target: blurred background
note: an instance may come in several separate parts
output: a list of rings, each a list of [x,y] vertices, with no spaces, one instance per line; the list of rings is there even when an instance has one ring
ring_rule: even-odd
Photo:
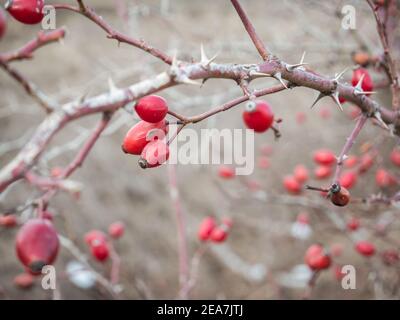
[[[55,216],[54,222],[61,234],[70,239],[83,255],[90,255],[82,237],[92,229],[106,230],[111,222],[123,221],[127,227],[124,236],[114,244],[121,259],[119,297],[129,299],[176,298],[179,290],[178,244],[174,204],[170,196],[171,182],[168,174],[176,174],[182,211],[185,217],[189,259],[193,257],[200,247],[196,232],[202,219],[209,215],[232,218],[234,224],[225,244],[209,244],[198,265],[197,280],[190,294],[191,299],[301,299],[307,290],[308,270],[301,266],[306,249],[314,242],[342,248],[342,254],[335,258],[335,265],[350,264],[357,269],[357,289],[343,290],[333,267],[321,274],[310,296],[317,299],[399,298],[399,269],[382,262],[381,251],[399,248],[397,208],[380,204],[370,205],[357,203],[337,209],[317,193],[304,191],[300,196],[287,195],[281,181],[299,164],[306,166],[313,177],[313,151],[326,147],[338,154],[354,125],[354,108],[347,103],[342,113],[328,97],[310,110],[317,93],[307,88],[295,88],[265,98],[271,105],[277,118],[282,118],[280,140],[275,140],[272,131],[256,136],[256,170],[251,176],[225,180],[219,178],[216,165],[177,166],[175,171],[167,166],[145,171],[138,167],[136,158],[125,155],[119,147],[125,134],[138,119],[121,109],[82,166],[72,177],[85,185],[78,200],[61,192],[51,201],[50,210]],[[242,4],[268,48],[282,60],[296,64],[305,50],[311,69],[331,76],[354,64],[350,55],[365,46],[371,54],[379,54],[381,50],[373,16],[365,1],[323,1],[301,0],[269,1],[241,0]],[[159,1],[126,1],[86,0],[86,4],[92,7],[117,29],[151,44],[186,61],[199,60],[201,43],[210,57],[219,52],[217,63],[258,63],[260,59],[230,1],[189,1],[181,0]],[[108,79],[112,78],[118,87],[124,87],[165,71],[167,67],[156,59],[135,48],[107,39],[104,32],[83,16],[60,10],[57,14],[57,27],[66,26],[68,33],[62,44],[53,44],[38,50],[33,60],[14,63],[15,67],[51,97],[64,104],[83,95],[92,96],[108,90]],[[5,166],[28,140],[45,116],[43,112],[7,74],[0,72],[0,167]],[[170,109],[186,115],[196,115],[243,94],[236,82],[225,80],[208,80],[203,87],[181,86],[163,91],[160,95],[167,99]],[[0,298],[25,299],[51,299],[54,294],[41,288],[39,278],[30,290],[18,289],[12,281],[23,269],[14,254],[14,240],[17,229],[0,228]],[[397,141],[369,122],[352,151],[358,157],[369,147],[378,147],[380,156],[371,171],[361,177],[352,191],[353,198],[363,198],[382,191],[392,195],[393,189],[380,190],[375,183],[375,171],[382,166],[395,173],[388,156]],[[67,166],[88,136],[101,115],[95,115],[72,123],[57,135],[38,164],[39,171],[49,174],[52,168]],[[58,295],[63,299],[109,299],[111,294],[100,285],[88,290],[79,288],[69,281],[64,267],[75,258],[63,247],[56,263]],[[18,48],[36,35],[40,27],[22,25],[8,17],[8,31],[0,46],[1,53]],[[0,211],[4,212],[38,196],[39,192],[24,182],[17,182],[0,195]],[[244,128],[242,121],[243,104],[191,127],[197,130],[204,128]],[[354,32],[341,28],[341,8],[347,4],[355,5],[358,25]],[[361,257],[354,249],[354,237],[372,240],[379,250],[372,258]],[[300,213],[308,215],[312,234],[304,239],[296,238],[291,230]],[[90,265],[107,279],[111,268],[110,262],[99,263],[89,258]],[[360,219],[361,227],[356,236],[349,234],[344,224],[353,217]],[[260,89],[276,84],[275,79],[261,79],[251,84],[251,88]],[[384,104],[390,101],[390,90],[381,88],[375,98]],[[384,74],[370,70],[376,84],[383,81]],[[377,226],[390,223],[390,229],[382,237]],[[330,184],[326,182],[310,181],[313,185]],[[22,212],[22,217],[32,214],[29,209]],[[349,82],[351,71],[343,76]]]

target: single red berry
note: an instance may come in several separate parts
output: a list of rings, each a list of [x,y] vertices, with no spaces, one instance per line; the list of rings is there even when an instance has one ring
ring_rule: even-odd
[[[359,172],[361,173],[365,173],[366,172],[373,166],[374,162],[374,158],[371,154],[367,153],[368,154],[364,154],[361,159],[360,162]]]
[[[306,264],[313,270],[323,270],[329,268],[331,261],[330,255],[326,253],[324,248],[320,245],[318,244],[314,244],[309,247],[306,252],[305,255],[304,259]]]
[[[102,241],[98,240],[94,240],[90,248],[91,248],[91,253],[93,257],[97,260],[101,262],[103,262],[108,259],[108,258],[110,254],[110,250],[108,245],[107,242]]]
[[[357,156],[352,155],[348,157],[344,162],[344,166],[347,168],[352,168],[357,165],[358,161],[358,160]]]
[[[160,140],[156,140],[147,144],[143,150],[139,162],[140,167],[144,169],[157,167],[161,165],[167,161],[169,157],[169,149],[168,145],[164,142]]]
[[[209,240],[210,236],[216,225],[215,219],[213,217],[209,216],[209,217],[204,218],[199,227],[198,233],[198,237],[200,241],[205,241]]]
[[[325,179],[329,177],[332,173],[332,168],[329,166],[323,165],[321,165],[316,168],[315,167],[314,174],[316,179]]]
[[[245,111],[243,113],[243,119],[247,127],[259,133],[267,131],[272,125],[274,119],[274,115],[270,106],[267,102],[259,100],[260,101],[251,101],[247,103]]]
[[[159,96],[155,95],[150,95],[140,99],[135,106],[135,109],[140,118],[145,121],[151,123],[158,123],[164,119],[168,111],[168,107],[165,99]]]
[[[400,149],[398,148],[394,148],[391,153],[390,158],[393,164],[400,167]]]
[[[3,9],[0,6],[0,40],[4,35],[6,31],[7,27],[7,25],[6,16]]]
[[[157,140],[157,138],[162,139],[168,131],[168,128],[165,121],[161,121],[157,123],[151,123],[143,121],[140,121],[130,129],[123,140],[122,149],[125,153],[136,155],[140,155],[147,144],[152,141]]]
[[[225,229],[220,227],[217,227],[213,229],[210,235],[210,239],[212,242],[219,243],[224,242],[226,239],[228,234],[226,230]]]
[[[92,246],[92,243],[95,241],[105,242],[107,241],[107,237],[102,231],[96,230],[92,230],[85,235],[84,239],[86,243],[90,246]]]
[[[327,166],[332,165],[336,163],[336,158],[333,152],[329,150],[325,149],[321,149],[316,151],[313,158],[316,163],[320,165],[324,165]]]
[[[376,250],[374,245],[370,242],[366,241],[359,241],[358,243],[357,241],[355,248],[360,254],[368,257],[374,255]]]
[[[303,112],[297,112],[296,115],[296,122],[299,124],[303,124],[306,120],[306,114]]]
[[[17,20],[22,23],[27,24],[37,24],[41,22],[44,16],[43,11],[44,4],[44,0],[8,0],[5,5],[5,9]]]
[[[378,169],[375,176],[376,184],[381,188],[385,188],[390,186],[394,184],[395,183],[395,179],[394,178],[389,172],[382,168],[381,168],[379,169]]]
[[[339,179],[339,182],[341,186],[347,188],[347,189],[351,189],[356,184],[357,180],[357,175],[356,173],[352,171],[348,171],[348,172],[343,173]]]
[[[339,101],[342,105],[343,104],[346,102],[346,99],[341,96],[339,96]]]
[[[391,266],[395,264],[399,261],[400,257],[398,251],[395,249],[388,249],[383,252],[382,253],[382,259],[385,264]]]
[[[233,167],[225,165],[220,165],[218,169],[218,173],[219,177],[223,178],[224,179],[231,179],[235,177],[235,170]]]
[[[300,194],[302,190],[301,185],[293,176],[286,176],[283,181],[283,184],[285,188],[289,193],[294,194]]]
[[[118,221],[113,223],[109,226],[108,231],[109,234],[112,238],[117,239],[123,236],[125,230],[125,226],[123,222]]]
[[[0,215],[0,226],[6,227],[9,228],[16,226],[18,224],[18,220],[16,216],[17,215],[11,214],[7,214],[9,215]]]
[[[360,223],[359,219],[358,219],[354,217],[352,217],[347,223],[347,229],[351,231],[355,231],[360,227]]]
[[[260,156],[262,157],[259,157],[258,162],[258,167],[262,169],[266,169],[270,166],[270,162],[268,157],[264,156]]]
[[[309,174],[307,168],[303,165],[299,164],[301,165],[297,165],[294,170],[294,176],[297,181],[302,184],[308,180],[309,176]]]
[[[298,222],[302,224],[309,224],[309,217],[308,213],[303,213],[305,212],[298,214],[297,219],[296,218],[297,222]]]
[[[56,230],[50,221],[43,219],[31,219],[22,226],[16,237],[16,251],[19,259],[32,273],[36,274],[41,273],[42,267],[53,263],[57,256],[59,248],[59,239]]]
[[[28,289],[32,287],[34,283],[34,277],[29,273],[21,273],[14,278],[14,285],[22,289]]]
[[[362,84],[361,86],[363,91],[368,92],[373,91],[373,87],[374,87],[372,78],[367,70],[363,68],[360,68],[353,71],[352,84],[355,87],[364,75],[363,81],[362,79]]]
[[[334,205],[342,207],[347,205],[350,201],[350,194],[348,190],[338,184],[335,184],[331,187],[330,192],[330,197],[331,201]]]

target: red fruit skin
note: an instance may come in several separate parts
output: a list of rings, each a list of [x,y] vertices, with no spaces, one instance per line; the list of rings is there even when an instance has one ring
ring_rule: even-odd
[[[368,171],[373,165],[374,163],[374,159],[371,154],[367,153],[368,154],[363,155],[360,161],[360,165],[359,170],[360,173],[364,173]]]
[[[263,101],[256,101],[254,110],[249,111],[245,110],[243,113],[243,120],[245,124],[248,128],[253,130],[258,133],[261,133],[266,131],[273,125],[274,115],[270,106],[267,102]],[[253,102],[248,102],[251,103]]]
[[[343,104],[346,102],[346,99],[340,96],[339,97],[339,101],[342,105]]]
[[[108,232],[111,237],[115,239],[118,239],[123,236],[125,229],[125,225],[121,222],[118,221],[111,224],[108,229]]]
[[[147,136],[150,131],[155,130],[162,130],[158,133],[163,133],[164,135],[167,133],[168,129],[165,121],[161,121],[155,124],[143,121],[140,121],[130,129],[123,140],[122,149],[125,153],[136,155],[140,155],[147,144],[151,141]]]
[[[391,153],[390,158],[393,164],[399,167],[400,167],[400,150],[397,148],[395,148]]]
[[[7,25],[6,16],[4,11],[1,7],[0,10],[0,38],[1,40],[5,33],[7,28]]]
[[[367,241],[360,241],[356,244],[355,248],[360,254],[365,256],[367,257],[371,256],[375,254],[375,246],[371,243]]]
[[[224,179],[231,179],[235,177],[235,172],[234,168],[225,165],[221,165],[218,170],[218,176]]]
[[[316,163],[320,165],[328,166],[332,165],[336,163],[336,158],[334,154],[334,153],[329,150],[325,150],[323,149],[315,152],[313,158]]]
[[[210,240],[215,243],[221,243],[225,241],[228,235],[226,230],[225,229],[220,227],[217,227],[213,229],[210,236]]]
[[[110,254],[110,251],[107,242],[99,241],[96,240],[92,242],[91,251],[92,256],[98,261],[101,262],[103,262],[107,260]]]
[[[314,173],[316,179],[325,179],[329,177],[332,173],[332,171],[331,167],[323,165],[322,165],[315,168]]]
[[[381,188],[385,188],[390,186],[394,184],[395,181],[391,174],[386,171],[386,170],[382,168],[377,170],[375,178],[377,186]]]
[[[135,109],[140,118],[145,121],[151,123],[157,123],[163,120],[168,112],[168,108],[167,103],[165,99],[159,96],[155,95],[150,95],[140,99],[135,106]]]
[[[304,260],[307,265],[313,270],[317,271],[318,270],[323,270],[328,268],[331,264],[331,259],[329,255],[325,253],[325,252],[324,248],[320,245],[319,244],[315,244],[310,246],[307,250],[305,254]]]
[[[19,259],[31,272],[35,274],[40,273],[43,266],[51,264],[54,262],[57,256],[59,248],[59,239],[56,230],[50,221],[43,219],[31,219],[22,226],[16,237],[16,252]]]
[[[94,241],[105,242],[107,241],[107,237],[106,236],[102,231],[96,230],[92,230],[85,235],[84,239],[86,243],[90,246],[92,246],[94,242]]]
[[[358,158],[355,156],[349,156],[344,162],[344,166],[347,168],[352,168],[357,165],[358,161]]]
[[[141,153],[141,158],[139,161],[139,165],[144,169],[157,167],[161,165],[166,162],[169,158],[169,148],[164,141],[159,140],[148,143]]]
[[[32,287],[34,283],[34,278],[31,274],[27,273],[21,273],[14,278],[14,285],[22,289],[28,289]]]
[[[365,75],[361,86],[363,90],[364,91],[368,92],[369,91],[373,91],[373,87],[374,87],[372,79],[367,69],[362,68],[360,68],[353,71],[352,84],[354,86],[356,86],[360,80],[363,75]],[[371,94],[367,94],[368,97]]]
[[[351,171],[343,173],[339,179],[339,182],[341,186],[346,188],[349,189],[350,189],[355,186],[355,185],[357,181],[357,175],[355,172]]]
[[[347,229],[350,231],[355,231],[360,227],[360,223],[359,219],[358,219],[354,217],[352,217],[347,223]]]
[[[297,165],[294,170],[294,177],[298,182],[302,184],[306,182],[308,180],[309,176],[309,174],[307,168],[303,165]]]
[[[44,0],[8,0],[5,6],[5,8],[10,14],[12,16],[17,20],[22,23],[27,24],[37,24],[41,22],[44,16],[43,14]]]
[[[215,229],[216,225],[215,219],[212,217],[208,217],[204,218],[199,227],[198,232],[198,237],[200,241],[206,241],[210,239],[210,236],[213,230]]]
[[[301,189],[301,185],[294,177],[290,176],[288,176],[284,178],[283,184],[286,190],[290,193],[296,195],[301,193],[302,187]]]
[[[13,214],[9,214],[7,215],[0,215],[0,226],[4,227],[11,228],[17,225],[18,223],[17,217]]]
[[[339,192],[332,193],[330,197],[332,203],[337,206],[342,207],[346,206],[350,201],[350,194],[348,190],[342,186],[341,187]]]

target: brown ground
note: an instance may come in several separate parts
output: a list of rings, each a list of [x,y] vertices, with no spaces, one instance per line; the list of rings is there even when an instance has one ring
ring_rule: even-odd
[[[124,155],[120,150],[121,140],[133,121],[128,120],[125,126],[101,139],[81,169],[72,177],[86,185],[79,202],[64,194],[58,195],[50,205],[57,215],[56,224],[62,233],[69,236],[86,253],[83,234],[93,228],[106,229],[110,222],[121,220],[126,223],[126,234],[116,246],[122,258],[121,281],[124,288],[122,298],[140,299],[146,291],[152,298],[175,298],[178,290],[178,259],[176,230],[173,207],[170,199],[167,167],[143,171],[136,165],[136,159]],[[196,228],[201,218],[209,214],[228,215],[234,217],[235,225],[226,245],[246,262],[265,264],[274,277],[302,262],[304,252],[310,243],[318,241],[328,245],[338,242],[345,246],[344,256],[338,261],[354,264],[358,271],[357,290],[342,291],[339,283],[333,279],[332,272],[325,272],[318,282],[312,297],[324,299],[341,298],[348,299],[377,297],[372,283],[368,281],[367,263],[353,251],[351,242],[343,235],[335,231],[322,211],[309,209],[314,227],[314,237],[306,242],[294,241],[288,234],[289,225],[303,208],[282,204],[262,203],[248,198],[230,207],[228,198],[216,187],[216,166],[178,166],[178,178],[184,212],[187,216],[189,245],[191,254],[197,249]],[[57,26],[66,25],[69,31],[64,45],[52,45],[38,51],[34,60],[14,64],[17,68],[53,97],[65,102],[84,94],[93,95],[106,89],[109,76],[121,87],[138,81],[165,69],[164,65],[139,50],[123,45],[119,47],[94,25],[80,16],[62,11],[57,17]],[[171,53],[177,48],[181,59],[198,58],[201,42],[210,55],[220,50],[219,62],[256,63],[259,58],[229,1],[171,1],[170,13],[161,16],[159,1],[131,1],[131,18],[127,25],[116,15],[113,1],[87,0],[89,4],[116,27]],[[313,1],[253,1],[242,1],[260,34],[270,49],[286,61],[297,62],[303,51],[307,51],[306,60],[318,71],[332,75],[351,64],[350,54],[357,46],[352,35],[341,29],[339,20],[329,11]],[[281,139],[276,143],[271,133],[257,136],[256,145],[271,144],[275,150],[268,171],[257,169],[254,176],[267,192],[282,193],[281,179],[299,162],[312,168],[312,151],[326,146],[338,153],[352,127],[352,122],[326,98],[313,111],[308,109],[316,93],[304,87],[267,97],[277,116],[283,118]],[[198,283],[192,293],[192,298],[301,298],[302,290],[283,288],[279,296],[269,280],[254,284],[224,265],[224,255],[209,251],[201,262]],[[1,72],[0,121],[1,143],[26,135],[24,142],[43,118],[43,113],[8,76]],[[164,94],[173,110],[185,107],[184,114],[197,114],[242,93],[233,82],[211,80],[202,89],[185,87],[167,90]],[[51,297],[38,286],[28,291],[15,289],[11,280],[23,270],[14,255],[13,241],[16,230],[0,230],[0,284],[8,298],[27,299],[41,299]],[[34,36],[38,27],[24,27],[10,20],[8,34],[0,44],[1,52],[18,47]],[[358,30],[375,51],[379,49],[373,28],[374,22],[363,1],[353,1],[358,9]],[[73,123],[54,140],[49,150],[72,140],[95,123],[97,116]],[[59,283],[62,299],[95,299],[108,297],[103,291],[80,291],[61,277]],[[0,209],[5,210],[33,196],[31,188],[20,182],[0,200]],[[208,126],[241,128],[241,105],[233,110],[215,117],[215,123],[200,123],[196,128]],[[357,215],[372,221],[383,208],[366,211],[356,205],[337,211],[340,216]],[[353,192],[355,196],[367,195],[377,190],[371,182],[374,177],[366,177]],[[50,161],[47,167],[66,165],[76,153],[72,149]],[[239,179],[221,185],[228,191],[247,194]],[[377,127],[369,126],[361,135],[360,143],[380,133]],[[71,256],[63,249],[56,264],[60,271]],[[307,122],[301,126],[295,123],[296,111],[307,112]],[[1,154],[0,163],[2,168],[16,153],[17,149]],[[322,107],[332,111],[332,117],[325,121],[318,115]],[[254,85],[258,88],[273,84],[273,80],[259,80]],[[93,262],[97,269],[107,275],[108,265],[104,267]],[[386,152],[394,145],[390,142],[381,148]],[[130,117],[122,110],[117,117]],[[134,8],[141,9],[135,17]]]

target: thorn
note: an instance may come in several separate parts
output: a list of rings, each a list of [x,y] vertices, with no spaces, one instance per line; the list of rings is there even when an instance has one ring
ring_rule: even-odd
[[[179,81],[179,83],[183,83],[184,84],[200,86],[201,88],[202,84],[202,83],[195,81],[186,76],[182,77]]]
[[[374,91],[357,91],[355,88],[354,93],[356,96],[361,95],[369,95],[377,93]]]
[[[359,91],[363,91],[362,86],[363,81],[365,77],[365,74],[362,74],[356,86],[355,85],[355,90]]]
[[[200,88],[202,88],[206,82],[208,79],[209,81],[209,78],[206,78],[202,79],[202,80]]]
[[[320,92],[318,96],[314,102],[311,106],[310,109],[312,109],[320,100],[326,96],[326,94],[325,94],[321,92]]]
[[[252,72],[251,70],[249,74],[252,78],[261,77],[274,77],[271,74],[258,72],[252,70]]]
[[[282,78],[282,76],[280,72],[278,72],[274,74],[273,77],[279,81],[286,89],[288,89],[287,85],[285,83]]]
[[[108,80],[109,91],[112,93],[118,90],[118,89],[115,84],[111,77],[109,77]]]
[[[349,68],[348,67],[346,68],[341,72],[339,74],[335,74],[335,78],[333,80],[337,82],[338,82],[343,75],[347,72]]]
[[[308,65],[308,63],[304,63],[305,56],[306,52],[304,51],[300,61],[298,64],[288,64],[286,65],[286,69],[290,72],[292,72],[297,68],[307,65]]]
[[[201,53],[201,65],[204,67],[208,67],[217,57],[219,53],[215,54],[211,59],[208,58],[204,50],[203,44],[201,44],[201,49],[200,47]]]
[[[373,116],[378,122],[379,123],[386,129],[390,131],[390,129],[387,125],[382,119],[381,114],[379,111],[376,111],[373,115]]]
[[[342,112],[343,112],[343,108],[340,102],[339,96],[339,92],[337,91],[336,91],[330,95],[335,102]]]

